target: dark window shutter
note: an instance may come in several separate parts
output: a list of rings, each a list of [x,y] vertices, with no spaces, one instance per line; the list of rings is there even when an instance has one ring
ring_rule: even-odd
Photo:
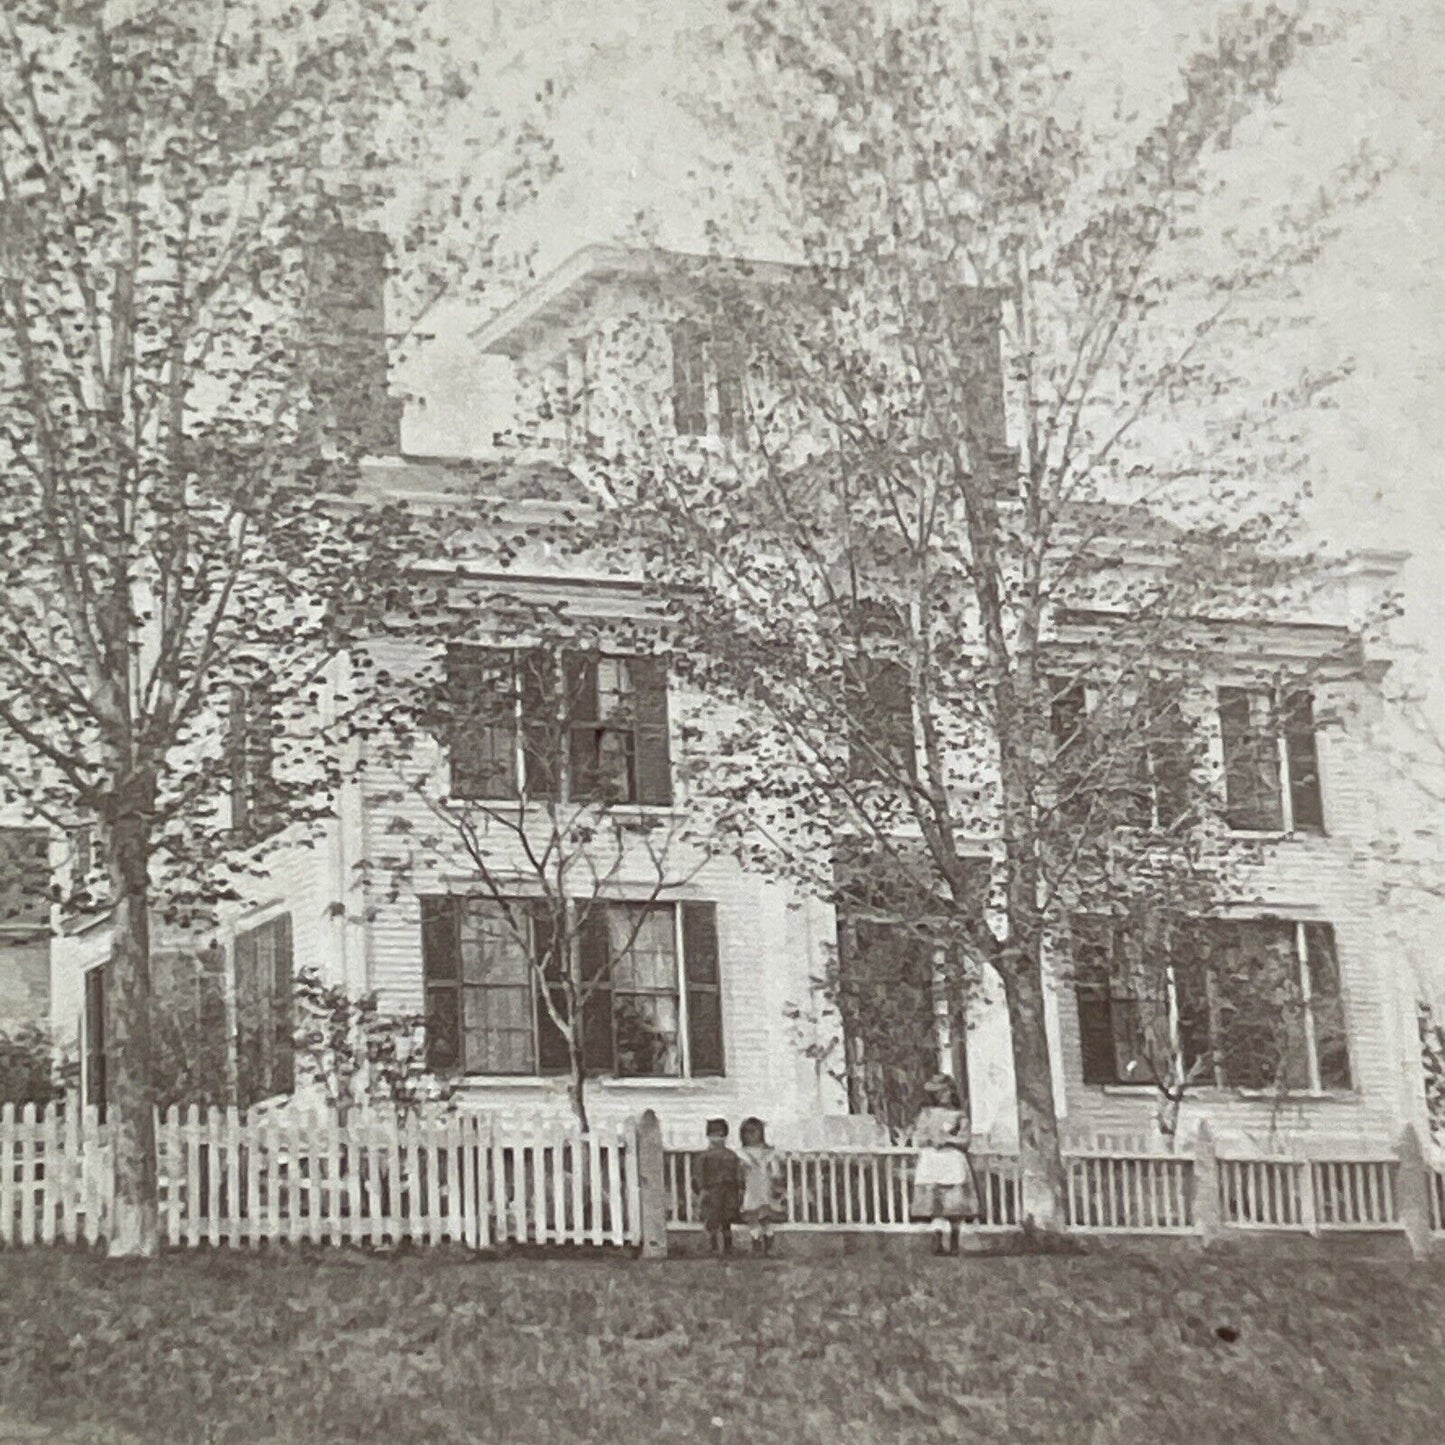
[[[103,1113],[106,1102],[107,1045],[106,1012],[107,991],[105,965],[98,965],[85,974],[84,1016],[87,1076],[86,1081],[86,1104],[95,1107]]]
[[[569,797],[574,800],[595,800],[598,794],[601,768],[601,738],[597,690],[597,657],[591,654],[565,653],[562,660],[565,695],[565,712],[568,742]]]
[[[245,687],[234,685],[230,690],[227,735],[228,767],[230,788],[231,828],[234,833],[244,836],[249,834],[251,826],[251,802],[247,761],[247,703]]]
[[[702,329],[692,322],[684,321],[672,327],[671,340],[673,385],[672,399],[675,428],[679,435],[701,436],[707,433],[706,394]]]
[[[1078,1013],[1082,1077],[1085,1084],[1108,1084],[1118,1082],[1111,999],[1110,926],[1105,919],[1082,917],[1072,921],[1074,985]]]
[[[568,961],[554,952],[556,906],[550,899],[537,899],[530,904],[532,957],[545,976],[545,982],[533,978],[539,993],[536,1003],[539,1071],[544,1074],[570,1074],[571,1066],[567,1039],[552,1017],[545,998],[539,995],[543,988],[562,1018],[568,1019],[568,997],[562,981]]]
[[[614,1032],[613,1028],[610,950],[605,906],[594,902],[586,907],[578,927],[578,943],[583,984],[589,991],[583,1010],[583,1037],[584,1057],[588,1071],[593,1074],[611,1073],[615,1065]]]
[[[684,971],[687,994],[690,1072],[694,1076],[721,1076],[724,1071],[724,1060],[716,904],[711,902],[687,902],[682,905]]]
[[[1296,829],[1311,831],[1324,831],[1324,820],[1312,699],[1309,691],[1295,691],[1287,696],[1284,703],[1284,733],[1288,763],[1293,824]]]
[[[274,1035],[274,1047],[270,1085],[273,1093],[292,1093],[295,1087],[294,1031],[294,982],[293,930],[291,915],[287,912],[272,923],[275,936],[274,973],[272,984],[272,1004]]]
[[[254,932],[237,934],[234,943],[234,958],[236,997],[237,1084],[240,1108],[248,1108],[263,1096],[264,1043],[261,1032],[262,1022],[258,1016],[264,1004],[257,973],[257,942]]]
[[[1321,1084],[1324,1088],[1344,1090],[1351,1087],[1348,1041],[1333,926],[1323,923],[1306,923],[1304,927],[1316,1052]]]
[[[560,759],[565,736],[559,716],[556,655],[548,649],[525,649],[518,657],[527,792],[533,798],[556,799],[559,789]]]
[[[668,702],[668,675],[665,659],[654,657],[634,657],[630,663],[636,702],[636,760],[637,802],[644,805],[668,806],[673,800],[669,739]]]
[[[744,350],[734,336],[714,336],[709,344],[716,381],[719,435],[726,439],[743,440],[746,432],[746,371]]]
[[[420,899],[427,1041],[427,1067],[435,1073],[449,1073],[461,1067],[459,981],[459,900],[450,896],[424,896]]]

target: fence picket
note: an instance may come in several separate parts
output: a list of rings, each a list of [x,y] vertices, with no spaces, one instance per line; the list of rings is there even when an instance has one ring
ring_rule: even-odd
[[[222,1236],[221,1189],[223,1175],[222,1148],[222,1111],[212,1106],[207,1112],[206,1156],[207,1162],[206,1178],[207,1238],[212,1249],[220,1246]]]
[[[621,1131],[616,1130],[609,1141],[608,1182],[611,1219],[610,1243],[620,1245],[626,1242],[623,1213],[624,1207],[622,1182]]]
[[[53,1244],[56,1236],[55,1217],[59,1179],[59,1131],[56,1105],[41,1108],[38,1122],[39,1126],[40,1154],[35,1179],[40,1242],[47,1245]]]
[[[6,1101],[0,1108],[0,1245],[9,1245],[15,1238],[15,1216],[16,1204],[14,1188],[17,1125],[15,1117],[15,1105]]]
[[[27,1102],[22,1108],[19,1129],[16,1142],[20,1196],[20,1219],[19,1242],[28,1245],[34,1243],[34,1209],[35,1201],[32,1180],[35,1164],[35,1105]]]
[[[63,1166],[60,1222],[62,1238],[67,1245],[74,1244],[77,1238],[79,1166],[80,1160],[80,1133],[78,1099],[67,1095],[63,1115],[64,1138],[63,1147]]]

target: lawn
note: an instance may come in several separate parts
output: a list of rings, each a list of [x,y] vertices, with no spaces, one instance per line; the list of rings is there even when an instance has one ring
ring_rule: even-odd
[[[815,1261],[485,1261],[439,1255],[372,1258],[337,1253],[173,1255],[148,1265],[36,1250],[0,1254],[0,1442],[39,1422],[73,1440],[167,1442],[428,1442],[849,1442],[1117,1442],[1440,1441],[1445,1438],[1445,1263],[1155,1253],[943,1258],[868,1255]]]

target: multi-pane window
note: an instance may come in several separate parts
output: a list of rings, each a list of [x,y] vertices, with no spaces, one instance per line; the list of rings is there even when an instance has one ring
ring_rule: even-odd
[[[868,600],[853,607],[851,618],[857,651],[843,659],[843,697],[849,777],[887,782],[913,776],[916,768],[916,744],[912,686],[908,665],[896,656],[889,656],[907,635],[906,623],[896,607]]]
[[[715,334],[693,321],[683,321],[674,326],[671,333],[672,371],[672,403],[675,428],[679,436],[715,436],[740,440],[745,432],[746,419],[745,358],[742,347],[732,338]]]
[[[1083,1075],[1085,1083],[1146,1083],[1170,1073],[1201,1084],[1249,1089],[1337,1090],[1350,1088],[1348,1048],[1333,930],[1328,924],[1285,920],[1175,920],[1169,925],[1141,932],[1109,918],[1085,917],[1073,920],[1073,959]]]
[[[48,931],[50,919],[50,893],[49,834],[47,830],[21,827],[0,827],[0,933],[30,933]]]
[[[566,974],[573,959],[582,985],[581,1029],[583,1058],[588,1074],[627,1077],[699,1076],[722,1073],[722,1031],[714,904],[706,903],[665,904],[579,903],[567,907],[567,942],[557,945],[558,920],[544,901],[434,896],[421,900],[429,1066],[439,1072],[533,1074],[566,1073],[570,1067],[568,1041],[556,1022],[571,1023]]]
[[[237,1088],[241,1108],[273,1095],[292,1092],[295,1085],[294,1054],[294,978],[291,915],[285,914],[236,936],[234,947],[236,1008]]]
[[[1308,691],[1275,692],[1267,689],[1221,687],[1218,696],[1226,791],[1226,818],[1231,828],[1243,831],[1323,831],[1324,821],[1312,697]]]
[[[1061,810],[1070,820],[1087,820],[1099,828],[1118,826],[1168,832],[1189,821],[1192,811],[1194,734],[1176,687],[1159,679],[1111,700],[1095,702],[1084,682],[1055,680],[1050,685],[1050,728],[1057,754],[1055,781]]]
[[[665,662],[656,657],[525,649],[453,648],[447,653],[446,709],[452,795],[457,798],[498,800],[517,797],[521,780],[529,797],[666,806],[672,799]]]

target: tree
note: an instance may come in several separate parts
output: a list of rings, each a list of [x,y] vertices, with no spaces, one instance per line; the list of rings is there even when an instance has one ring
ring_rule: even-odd
[[[566,1077],[572,1110],[584,1132],[588,1128],[587,1083],[598,1072],[650,1075],[678,1071],[687,1051],[697,1072],[720,1066],[718,1019],[702,1017],[707,979],[699,978],[688,1040],[673,985],[654,975],[674,947],[672,906],[708,856],[687,842],[683,817],[672,809],[674,765],[661,620],[640,615],[605,616],[543,584],[469,583],[453,572],[452,559],[524,555],[535,548],[582,557],[596,532],[575,503],[532,518],[459,485],[448,516],[455,535],[433,537],[432,564],[446,579],[437,587],[419,579],[386,629],[384,658],[372,657],[366,777],[380,840],[365,862],[375,889],[420,892],[427,972],[429,1062],[436,1073],[548,1073]],[[703,966],[711,918],[694,919],[683,904],[690,977]],[[592,558],[625,585],[619,557]]]
[[[112,923],[110,1120],[116,1136],[116,1254],[153,1253],[157,1243],[149,1029],[151,917],[158,907],[182,920],[234,891],[236,848],[323,815],[335,772],[317,723],[330,658],[362,625],[407,535],[395,506],[348,507],[360,454],[395,441],[397,413],[388,395],[382,224],[405,237],[390,290],[392,341],[404,340],[446,286],[484,283],[498,254],[493,218],[527,194],[547,165],[540,137],[524,123],[510,136],[478,132],[461,111],[470,77],[428,30],[428,6],[387,7],[365,1],[193,0],[135,5],[19,0],[0,19],[0,467],[6,530],[0,549],[0,711],[6,793],[53,826],[95,821]],[[437,137],[466,142],[468,186],[440,195],[420,183]]]
[[[1236,12],[1182,67],[1169,109],[1147,126],[1093,116],[1037,17],[1024,7],[755,3],[734,6],[759,87],[727,120],[776,161],[773,215],[796,264],[672,263],[672,320],[703,338],[695,408],[680,406],[691,371],[674,373],[673,414],[656,390],[633,403],[627,441],[596,468],[628,525],[646,533],[677,637],[705,689],[748,706],[714,774],[714,793],[747,803],[751,827],[731,839],[740,855],[804,876],[839,901],[834,862],[859,838],[915,869],[942,922],[940,957],[996,973],[1008,1007],[1016,1078],[1024,1212],[1042,1226],[1063,1218],[1063,1178],[1045,1019],[1047,942],[1069,915],[1139,889],[1202,908],[1236,858],[1219,825],[1218,782],[1176,737],[1199,723],[1204,681],[1222,656],[1252,673],[1245,708],[1305,691],[1268,653],[1266,622],[1310,590],[1310,569],[1287,559],[1303,417],[1325,401],[1337,372],[1260,376],[1289,365],[1262,347],[1343,209],[1371,193],[1375,170],[1356,156],[1302,201],[1244,228],[1221,162],[1313,39],[1298,18],[1274,6]],[[678,434],[709,429],[732,436],[698,446]],[[1283,806],[1277,784],[1257,804]]]

